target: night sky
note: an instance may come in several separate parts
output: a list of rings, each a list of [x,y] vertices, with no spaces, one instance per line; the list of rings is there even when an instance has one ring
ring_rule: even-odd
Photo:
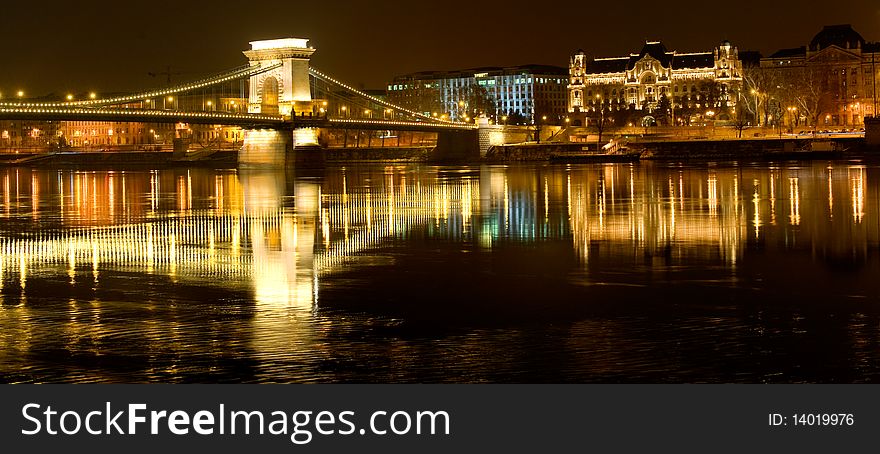
[[[742,50],[760,50],[766,55],[780,48],[804,45],[826,24],[851,23],[868,41],[880,41],[880,2],[869,0],[842,3],[840,8],[814,6],[812,1],[737,0],[729,2],[694,0],[658,2],[654,0],[549,2],[529,1],[444,2],[402,1],[256,1],[232,3],[200,0],[132,2],[86,0],[81,2],[5,2],[0,10],[0,41],[3,51],[0,92],[7,99],[20,88],[30,96],[51,92],[126,91],[164,84],[165,76],[151,77],[146,73],[164,71],[169,64],[177,82],[245,64],[242,52],[252,40],[293,36],[308,38],[317,50],[312,65],[340,79],[367,88],[381,88],[395,75],[414,71],[537,63],[567,66],[569,54],[582,47],[590,56],[616,56],[639,50],[645,39],[661,39],[671,49],[684,52],[705,51],[727,38]]]

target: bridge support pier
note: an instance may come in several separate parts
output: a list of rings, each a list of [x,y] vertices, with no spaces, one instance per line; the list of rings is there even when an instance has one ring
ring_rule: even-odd
[[[239,152],[238,160],[240,165],[247,167],[284,167],[286,163],[288,154],[292,153],[293,145],[293,138],[290,130],[246,130],[243,145]]]
[[[315,128],[298,128],[293,130],[292,139],[292,148],[287,158],[287,164],[299,168],[319,168],[324,166],[324,150],[318,142],[318,130]]]
[[[432,161],[444,162],[453,161],[471,161],[480,159],[480,154],[479,130],[451,130],[449,131],[442,131],[437,133],[437,145],[431,157]]]
[[[246,167],[279,167],[292,166],[302,168],[319,168],[323,166],[324,160],[324,150],[317,142],[316,128],[298,128],[293,130],[246,130],[244,143],[239,153],[239,164]]]
[[[865,117],[864,119],[866,130],[865,136],[866,144],[871,147],[876,148],[880,148],[880,118],[876,117]]]

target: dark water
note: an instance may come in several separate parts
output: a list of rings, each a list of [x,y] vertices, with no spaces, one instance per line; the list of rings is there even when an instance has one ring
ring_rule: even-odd
[[[880,167],[855,161],[740,165],[607,164],[599,165],[444,167],[397,165],[336,167],[314,174],[264,170],[93,171],[0,169],[0,382],[874,382],[880,378]]]

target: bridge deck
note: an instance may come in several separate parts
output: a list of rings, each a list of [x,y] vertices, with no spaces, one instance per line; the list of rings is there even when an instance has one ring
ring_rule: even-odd
[[[455,123],[433,123],[414,121],[405,121],[362,119],[349,119],[308,116],[298,116],[288,119],[280,116],[242,113],[212,112],[193,112],[162,110],[116,109],[58,108],[0,107],[0,120],[69,121],[101,121],[124,122],[167,123],[218,124],[260,129],[285,129],[310,127],[373,130],[399,130],[432,132],[477,129],[474,125]]]

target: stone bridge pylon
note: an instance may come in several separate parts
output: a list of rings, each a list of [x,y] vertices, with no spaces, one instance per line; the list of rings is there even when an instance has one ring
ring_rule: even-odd
[[[312,112],[312,100],[309,73],[310,58],[316,49],[311,47],[308,39],[298,38],[279,39],[250,42],[252,48],[243,52],[252,66],[260,65],[265,67],[278,66],[273,70],[252,75],[249,85],[248,113],[290,116],[302,112]]]

